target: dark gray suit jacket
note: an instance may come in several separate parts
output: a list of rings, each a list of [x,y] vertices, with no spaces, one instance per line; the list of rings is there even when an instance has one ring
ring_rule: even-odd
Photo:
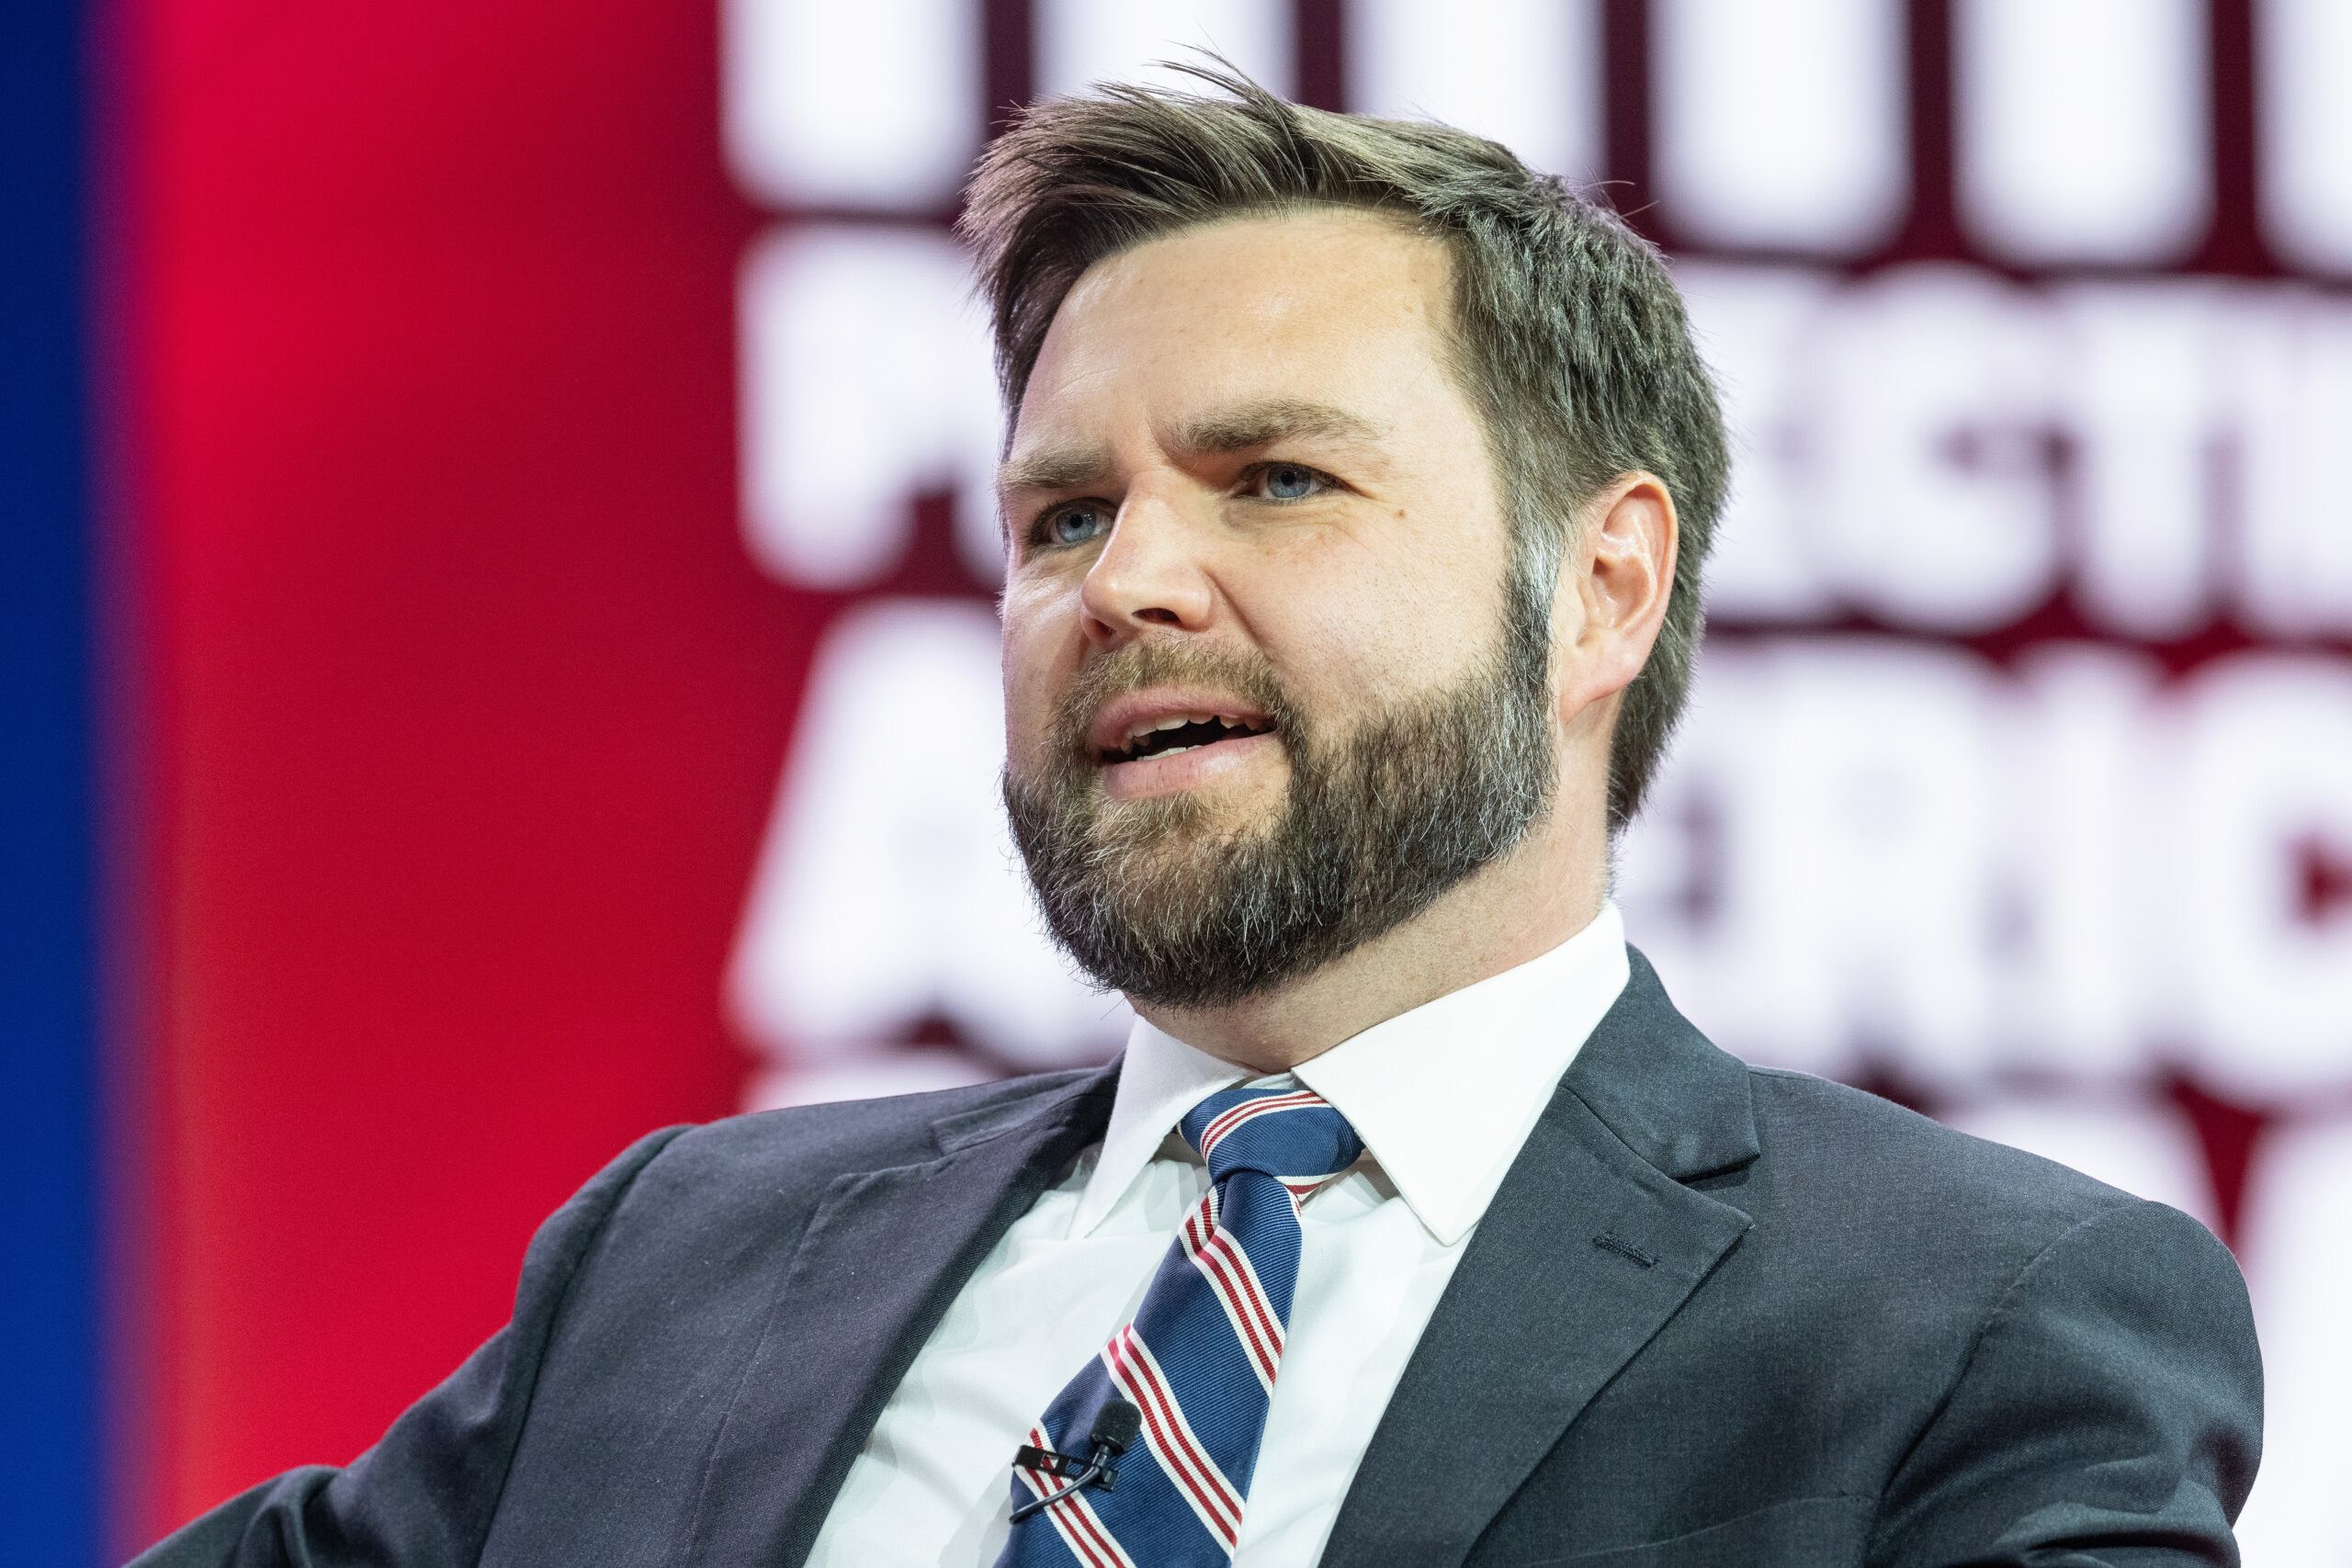
[[[1800,1075],[1746,1068],[1684,1021],[1637,954],[1629,987],[1577,1058],[1472,1240],[1366,1451],[1323,1559],[1332,1568],[1577,1563],[1583,1568],[2234,1562],[2230,1526],[2252,1483],[2258,1451],[2260,1371],[2245,1293],[2229,1254],[2196,1222],[2027,1155],[1962,1136],[1871,1096]],[[882,1405],[957,1290],[1001,1234],[1103,1129],[1115,1078],[1104,1069],[888,1100],[804,1108],[655,1134],[632,1147],[549,1220],[526,1256],[514,1320],[346,1471],[300,1470],[249,1492],[153,1549],[140,1565],[798,1565]]]

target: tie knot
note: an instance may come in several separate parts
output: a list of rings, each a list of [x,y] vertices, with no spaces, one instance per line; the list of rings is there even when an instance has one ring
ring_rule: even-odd
[[[1317,1183],[1353,1166],[1363,1146],[1343,1116],[1311,1090],[1286,1077],[1272,1083],[1238,1086],[1208,1097],[1181,1121],[1181,1132],[1206,1162],[1213,1179],[1220,1181],[1236,1170],[1251,1170],[1295,1181]]]

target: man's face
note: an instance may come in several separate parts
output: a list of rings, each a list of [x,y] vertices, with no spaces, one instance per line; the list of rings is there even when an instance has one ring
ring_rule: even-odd
[[[1097,264],[1074,287],[1054,319],[1020,409],[1001,499],[1011,539],[1004,615],[1008,810],[1054,933],[1100,981],[1141,1001],[1214,1006],[1294,977],[1397,924],[1515,844],[1548,802],[1555,767],[1546,668],[1549,585],[1530,582],[1512,544],[1481,422],[1443,363],[1450,260],[1442,244],[1367,212],[1320,210],[1189,229]]]

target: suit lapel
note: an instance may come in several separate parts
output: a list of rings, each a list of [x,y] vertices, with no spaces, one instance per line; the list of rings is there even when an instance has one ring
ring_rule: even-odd
[[[986,1110],[934,1128],[942,1156],[917,1165],[845,1173],[832,1182],[790,1260],[746,1375],[722,1424],[703,1483],[692,1562],[801,1563],[853,1461],[912,1359],[979,1260],[1079,1152],[1102,1134],[1116,1075],[1115,1065],[1037,1098]]]
[[[1479,1224],[1375,1431],[1326,1547],[1325,1568],[1455,1568],[1514,1491],[1606,1382],[1658,1332],[1749,1226],[1748,1215],[1683,1183],[1752,1160],[1758,1154],[1745,1068],[1713,1046],[1671,1008],[1647,963],[1636,952],[1627,989],[1585,1044]]]

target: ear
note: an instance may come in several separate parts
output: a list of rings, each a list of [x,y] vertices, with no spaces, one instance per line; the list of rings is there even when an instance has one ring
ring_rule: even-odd
[[[1623,690],[1641,671],[1657,635],[1673,585],[1679,531],[1674,500],[1663,480],[1645,470],[1623,474],[1582,510],[1561,571],[1554,606],[1554,661],[1559,716],[1572,725],[1584,710]]]

